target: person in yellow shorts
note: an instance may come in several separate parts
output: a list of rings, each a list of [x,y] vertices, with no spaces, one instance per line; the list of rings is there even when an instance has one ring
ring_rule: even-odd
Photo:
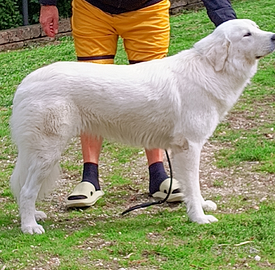
[[[77,58],[78,61],[86,61],[103,64],[113,64],[117,48],[118,37],[122,37],[125,50],[130,64],[134,64],[155,59],[159,59],[165,57],[168,52],[170,32],[169,14],[170,0],[73,0],[72,5],[72,30]],[[99,159],[103,138],[99,139],[86,134],[81,134],[81,140],[83,159],[84,162],[82,180],[68,197],[66,201],[67,207],[82,207],[91,206],[104,194],[99,185],[98,172]],[[152,197],[164,199],[169,189],[170,180],[164,168],[163,161],[163,150],[159,149],[145,149],[148,162],[149,172],[149,192]],[[40,14],[40,22],[44,31],[48,36],[53,37],[58,33],[58,10],[56,6],[56,0],[40,0],[41,7]],[[215,25],[217,26],[225,21],[236,18],[236,15],[229,1],[230,0],[204,0],[208,15]],[[174,179],[171,193],[167,201],[172,202],[183,201],[183,195],[180,190],[178,181]]]

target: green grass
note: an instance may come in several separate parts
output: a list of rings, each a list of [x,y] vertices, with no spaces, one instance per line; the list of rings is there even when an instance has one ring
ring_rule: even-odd
[[[274,174],[275,170],[275,146],[273,137],[274,132],[273,128],[275,124],[269,123],[263,123],[259,128],[259,126],[251,128],[233,130],[228,123],[220,125],[217,130],[215,134],[211,140],[218,140],[225,144],[230,142],[230,148],[225,148],[216,153],[217,165],[221,167],[227,167],[236,166],[243,162],[255,162],[254,171],[262,171]],[[238,115],[238,110],[234,112]]]
[[[13,95],[17,86],[26,75],[39,67],[59,60],[76,61],[72,38],[62,38],[58,43],[28,48],[23,50],[0,53],[0,201],[1,205],[0,218],[0,269],[129,269],[169,269],[173,270],[192,269],[275,269],[275,202],[270,187],[266,182],[266,198],[257,197],[257,205],[252,204],[250,195],[230,193],[226,196],[216,193],[213,198],[219,202],[219,212],[213,213],[219,219],[218,223],[203,226],[189,222],[184,205],[167,205],[151,207],[122,217],[120,213],[131,205],[147,200],[147,166],[142,161],[142,149],[130,148],[114,143],[104,142],[101,160],[101,174],[104,179],[105,196],[95,206],[84,211],[65,211],[63,200],[67,191],[78,182],[81,175],[81,155],[79,142],[75,141],[68,148],[62,160],[62,168],[65,180],[61,187],[55,191],[55,196],[49,201],[38,203],[39,209],[46,211],[49,218],[43,223],[47,234],[30,236],[20,233],[20,223],[17,205],[11,194],[8,181],[15,163],[17,151],[10,138],[9,119],[11,112]],[[242,176],[242,168],[247,168],[261,178],[268,176],[271,182],[275,174],[274,118],[274,105],[275,54],[261,60],[258,72],[230,114],[218,127],[210,142],[220,148],[215,154],[216,166],[234,171],[236,179]],[[197,41],[211,32],[214,28],[204,10],[196,12],[189,11],[179,16],[171,16],[171,44],[169,50],[170,55],[191,47]],[[274,16],[275,8],[273,0],[263,1],[253,0],[242,1],[232,0],[233,5],[239,18],[252,18],[262,29],[274,32],[275,27]],[[215,178],[211,187],[223,191],[227,184],[227,179]],[[126,64],[127,60],[120,40],[116,64]],[[140,175],[133,175],[132,170],[141,165]],[[250,184],[254,180],[244,179],[244,183]],[[255,260],[256,255],[260,257],[260,261]]]
[[[152,216],[142,214],[138,217],[118,218],[114,219],[110,216],[102,218],[96,218],[96,225],[87,224],[87,213],[74,218],[71,230],[64,229],[64,221],[60,221],[53,229],[49,221],[45,222],[46,234],[33,236],[20,234],[17,227],[10,225],[9,216],[3,220],[0,243],[2,248],[1,259],[14,269],[25,269],[29,266],[43,267],[53,258],[59,258],[62,264],[56,269],[106,269],[98,265],[110,266],[107,269],[115,269],[132,267],[135,269],[143,266],[147,269],[219,269],[219,265],[226,269],[232,269],[234,265],[238,265],[238,269],[244,269],[245,265],[249,265],[250,269],[267,269],[269,265],[274,265],[274,232],[270,229],[274,224],[275,220],[274,216],[267,214],[274,209],[274,205],[263,205],[261,211],[251,211],[245,214],[222,217],[218,215],[220,219],[219,223],[202,226],[188,222],[182,209],[172,212],[166,210],[160,211]],[[257,255],[261,257],[260,263],[253,258]]]

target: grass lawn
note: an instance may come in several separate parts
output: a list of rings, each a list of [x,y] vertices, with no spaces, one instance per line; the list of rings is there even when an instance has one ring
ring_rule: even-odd
[[[13,95],[19,82],[30,72],[42,66],[56,61],[65,60],[76,61],[72,38],[62,38],[54,44],[43,46],[36,46],[22,50],[0,53],[0,201],[1,205],[0,218],[0,269],[56,269],[60,270],[86,269],[139,270],[168,269],[172,270],[193,269],[275,269],[275,198],[274,194],[275,152],[274,136],[275,98],[275,53],[260,60],[258,72],[233,109],[218,127],[215,133],[203,149],[200,172],[203,197],[214,200],[218,205],[218,211],[212,214],[219,219],[218,223],[202,225],[189,222],[184,204],[166,204],[136,211],[123,217],[120,213],[130,206],[149,200],[148,195],[148,176],[144,150],[105,141],[103,146],[100,167],[100,175],[105,195],[94,207],[81,211],[66,211],[64,199],[81,178],[82,162],[79,139],[74,138],[61,159],[62,173],[60,182],[49,199],[38,203],[38,208],[46,212],[48,217],[43,224],[46,231],[44,235],[25,235],[21,233],[18,208],[9,188],[9,179],[16,160],[17,151],[10,138],[9,119],[11,112]],[[177,16],[171,16],[171,40],[169,54],[173,55],[181,50],[189,48],[196,42],[211,32],[215,28],[202,9],[197,12],[189,11]],[[239,18],[248,18],[254,20],[264,30],[275,32],[275,9],[274,0],[232,0],[233,6]],[[126,64],[126,58],[120,41],[116,58],[116,64]]]

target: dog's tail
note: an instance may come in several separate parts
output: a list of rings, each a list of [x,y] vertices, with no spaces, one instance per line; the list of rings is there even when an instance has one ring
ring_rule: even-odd
[[[10,179],[10,184],[12,192],[16,199],[19,204],[20,193],[21,189],[25,184],[28,177],[32,177],[31,175],[35,169],[41,167],[41,164],[39,164],[38,158],[31,159],[24,155],[24,151],[19,151],[17,161],[14,170]],[[60,175],[60,167],[58,161],[51,166],[47,166],[47,169],[43,171],[44,178],[39,192],[37,198],[42,199],[46,197],[53,189]],[[38,184],[37,182],[33,184]]]

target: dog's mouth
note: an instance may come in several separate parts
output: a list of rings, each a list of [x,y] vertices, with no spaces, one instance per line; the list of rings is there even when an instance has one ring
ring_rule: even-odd
[[[266,48],[263,48],[265,52],[263,52],[263,55],[260,55],[256,56],[256,58],[257,60],[262,58],[271,53],[275,51],[275,44],[271,44],[271,46]]]

